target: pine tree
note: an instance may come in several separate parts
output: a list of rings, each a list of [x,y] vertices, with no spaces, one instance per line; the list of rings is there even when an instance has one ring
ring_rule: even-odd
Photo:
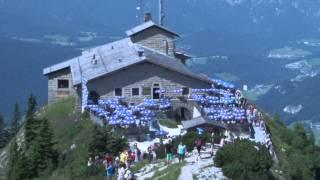
[[[92,140],[90,144],[89,152],[91,156],[95,156],[97,155],[102,156],[106,153],[108,153],[115,154],[121,152],[126,146],[127,148],[127,140],[119,137],[114,134],[109,126],[104,126],[102,127],[97,125],[94,127],[94,131]]]
[[[39,155],[38,164],[38,171],[40,172],[47,168],[48,166],[56,160],[56,151],[54,147],[55,144],[54,139],[54,133],[50,125],[50,122],[48,121],[49,120],[45,118],[41,120],[41,125],[38,138],[36,139],[38,148]]]
[[[35,116],[34,115],[36,111],[36,109],[37,103],[35,97],[33,94],[31,94],[28,99],[28,104],[27,102],[28,108],[26,114],[27,119],[29,117]]]
[[[13,115],[11,127],[11,137],[14,137],[18,132],[20,128],[21,113],[20,111],[19,104],[17,103],[15,103]]]
[[[3,116],[0,112],[0,149],[4,147],[6,144],[5,129],[5,125]]]
[[[98,155],[103,156],[105,152],[106,153],[110,153],[110,149],[108,148],[112,141],[112,135],[107,127],[103,127],[96,125],[94,128],[94,132],[92,142],[91,140],[89,151],[92,156],[94,156]]]
[[[19,155],[19,151],[17,142],[16,138],[13,138],[10,147],[10,153],[8,164],[9,169],[8,172],[7,176],[9,180],[13,180],[18,179],[19,173],[19,168],[18,170],[19,163],[18,165],[20,156]]]
[[[37,132],[39,124],[35,116],[36,108],[37,103],[35,97],[31,94],[28,100],[28,108],[26,113],[25,130],[25,142],[26,148],[29,148],[32,142],[36,137],[38,132]]]

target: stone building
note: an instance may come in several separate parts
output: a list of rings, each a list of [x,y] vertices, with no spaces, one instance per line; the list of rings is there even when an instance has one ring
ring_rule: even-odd
[[[124,96],[128,104],[135,104],[140,103],[146,98],[159,99],[159,89],[165,90],[164,95],[171,98],[174,102],[174,111],[180,115],[184,119],[190,119],[195,114],[194,109],[191,104],[181,102],[178,97],[190,95],[190,88],[211,88],[213,83],[211,79],[204,75],[195,73],[189,70],[185,65],[186,60],[189,56],[181,52],[177,51],[175,44],[176,39],[180,36],[172,31],[151,21],[149,21],[127,31],[126,33],[128,37],[114,42],[93,48],[84,52],[79,56],[64,62],[45,68],[43,72],[48,78],[48,104],[52,103],[61,98],[68,96],[75,96],[77,105],[81,105],[81,85],[82,79],[88,80],[89,100],[93,103],[97,102],[98,97],[107,99],[116,96]],[[184,90],[179,94],[173,93],[173,90],[179,88]]]

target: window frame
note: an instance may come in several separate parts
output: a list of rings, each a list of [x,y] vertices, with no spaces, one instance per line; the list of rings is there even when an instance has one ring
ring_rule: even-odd
[[[183,87],[182,90],[182,95],[189,95],[190,93],[190,88],[188,87]],[[187,93],[184,92],[187,91]]]
[[[150,87],[142,87],[142,90],[141,95],[145,96],[149,96],[152,95],[152,88]],[[143,90],[148,89],[148,92],[150,93],[144,93],[145,91]]]
[[[140,88],[134,87],[136,88],[131,88],[131,96],[134,96],[132,97],[136,96],[140,96]],[[138,90],[138,94],[134,94],[134,90]]]
[[[123,96],[123,88],[114,88],[114,96]],[[117,90],[121,90],[121,95],[117,95]]]
[[[70,80],[68,79],[57,79],[57,89],[60,90],[66,90],[70,88]],[[61,81],[67,82],[67,87],[61,87],[59,86]]]

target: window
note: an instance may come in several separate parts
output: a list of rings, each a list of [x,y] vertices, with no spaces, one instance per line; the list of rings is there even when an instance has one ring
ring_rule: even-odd
[[[132,88],[132,96],[139,96],[140,92],[139,94],[139,88]]]
[[[58,82],[58,89],[65,89],[69,88],[69,80],[61,79],[59,79]]]
[[[169,45],[167,40],[163,40],[164,45],[165,49],[165,53],[168,54],[169,52],[168,53],[169,49]]]
[[[189,93],[189,88],[188,87],[184,87],[182,90],[182,95],[188,95]]]
[[[157,84],[153,84],[154,87],[159,87],[161,85]]]
[[[115,88],[115,96],[122,96],[122,88]]]
[[[151,88],[149,87],[143,87],[142,90],[142,95],[151,95]]]

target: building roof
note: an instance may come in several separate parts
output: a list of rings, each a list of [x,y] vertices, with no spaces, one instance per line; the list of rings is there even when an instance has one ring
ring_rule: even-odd
[[[149,22],[146,22],[133,28],[126,31],[126,34],[130,37],[149,28],[154,27],[156,27],[173,35],[179,37],[179,33],[178,35],[177,33],[162,26],[157,24],[152,21],[147,21]]]
[[[94,48],[83,52],[82,55],[67,61],[48,67],[43,70],[43,74],[45,75],[70,67],[72,75],[73,85],[77,85],[81,83],[83,77],[87,80],[92,80],[111,73],[128,67],[135,64],[143,62],[149,62],[171,70],[185,75],[199,80],[208,82],[209,83],[214,83],[211,79],[204,75],[194,73],[185,66],[179,60],[162,53],[140,45],[132,43],[129,37],[121,40],[100,46]]]
[[[44,69],[43,72],[44,75],[49,74],[53,72],[67,68],[69,68],[71,63],[73,62],[73,59],[70,60],[66,61],[65,61],[61,63],[53,65],[49,67]]]
[[[136,45],[143,49],[145,56],[147,59],[149,61],[154,64],[167,68],[185,75],[187,76],[211,83],[213,83],[213,82],[210,78],[203,74],[197,74],[193,72],[189,69],[183,64],[179,60],[165,54],[149,48],[140,45]]]

